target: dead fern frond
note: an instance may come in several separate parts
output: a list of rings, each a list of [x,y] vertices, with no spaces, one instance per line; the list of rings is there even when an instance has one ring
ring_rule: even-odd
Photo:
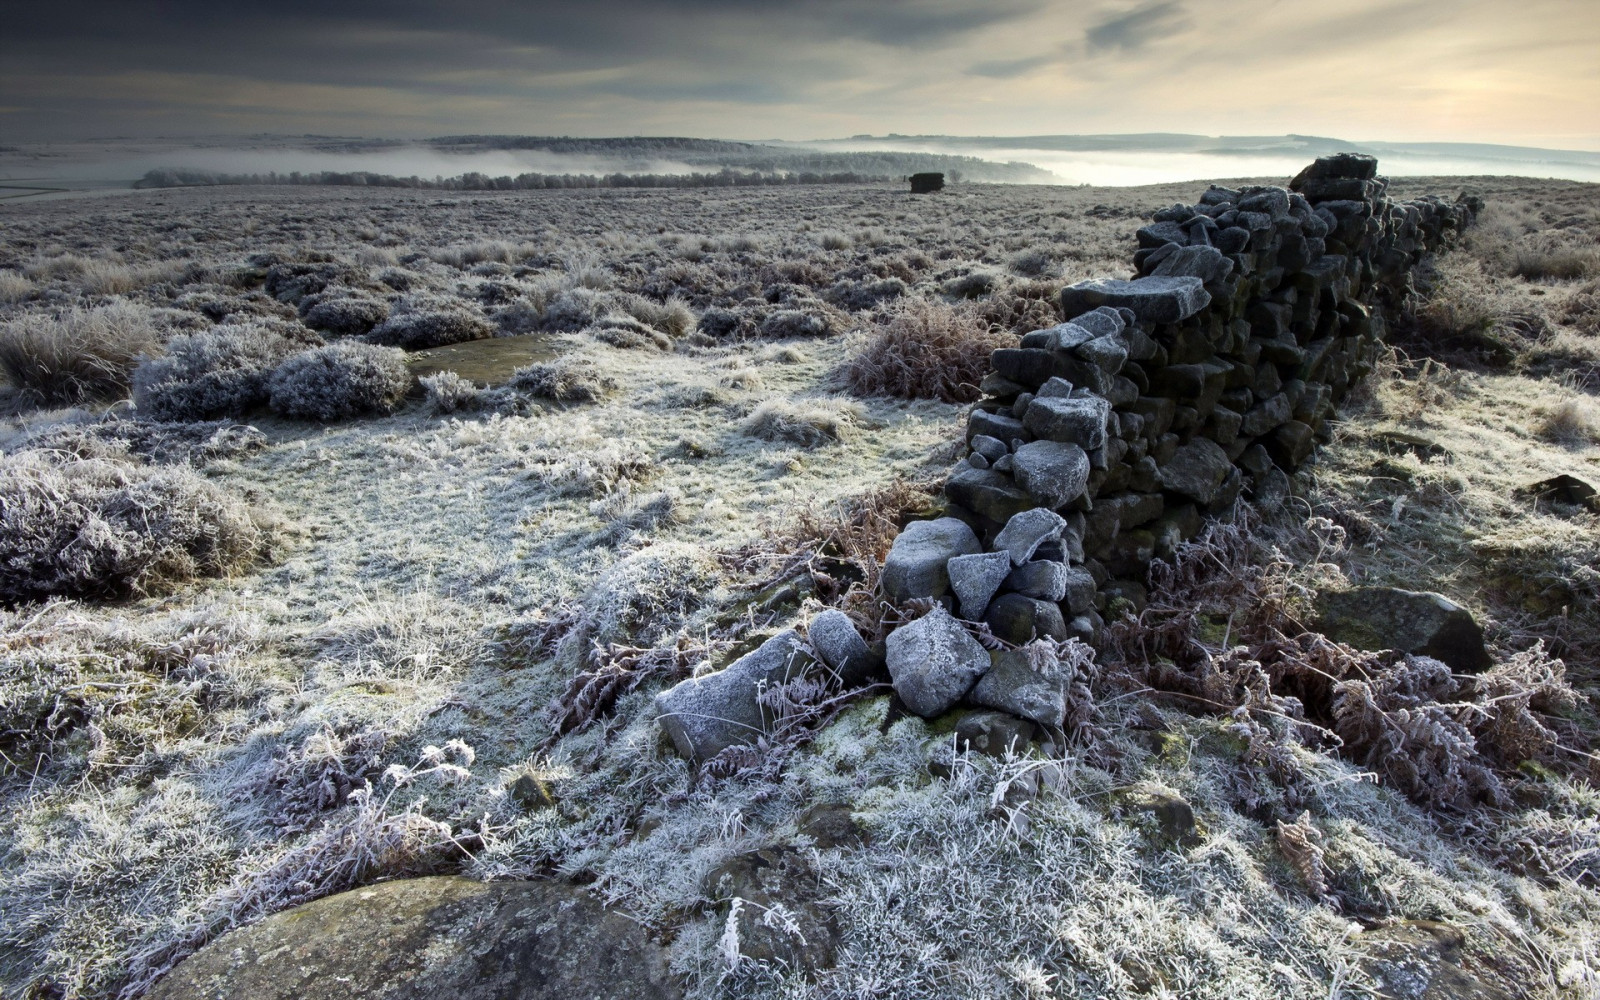
[[[1328,869],[1320,833],[1312,823],[1309,811],[1304,811],[1294,823],[1286,823],[1280,819],[1277,823],[1277,843],[1281,852],[1300,877],[1312,895],[1321,900],[1330,900],[1330,887],[1327,880]]]
[[[647,648],[614,643],[602,644],[596,641],[587,658],[589,666],[574,677],[562,694],[551,701],[547,709],[553,728],[550,743],[568,733],[585,728],[611,711],[619,698],[635,689],[646,680],[656,678],[674,681],[690,676],[697,666],[732,647],[735,640],[727,637],[695,637],[681,631],[669,643]]]

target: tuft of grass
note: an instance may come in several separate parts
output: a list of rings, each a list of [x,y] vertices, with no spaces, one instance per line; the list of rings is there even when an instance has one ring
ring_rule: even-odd
[[[389,318],[373,328],[368,336],[374,343],[401,347],[411,351],[492,337],[496,328],[478,312],[455,300],[426,296],[413,296],[403,300]]]
[[[18,271],[8,270],[0,270],[0,303],[9,303],[22,301],[32,295],[35,290],[34,283],[24,274]]]
[[[816,400],[793,400],[778,398],[768,400],[757,406],[740,425],[744,433],[768,441],[794,444],[809,448],[844,440],[854,432],[862,416],[859,406],[853,403],[829,398]]]
[[[1571,397],[1545,410],[1539,415],[1534,428],[1536,434],[1545,440],[1568,445],[1580,445],[1600,442],[1600,409],[1591,399],[1584,397]]]
[[[1512,269],[1513,276],[1533,281],[1566,281],[1577,280],[1600,274],[1600,253],[1591,248],[1563,248],[1549,251],[1525,250],[1517,253]]]
[[[53,316],[39,315],[21,317],[0,326],[0,370],[27,400],[39,405],[71,405],[120,398],[128,392],[130,375],[140,356],[157,346],[159,338],[149,313],[131,304],[119,303],[86,310],[76,308]]]
[[[978,309],[969,304],[952,305],[908,297],[884,312],[876,329],[834,372],[834,380],[857,396],[881,395],[917,399],[935,399],[951,402],[972,402],[979,397],[978,384],[989,369],[992,351],[1015,344],[1015,338],[984,321]]]

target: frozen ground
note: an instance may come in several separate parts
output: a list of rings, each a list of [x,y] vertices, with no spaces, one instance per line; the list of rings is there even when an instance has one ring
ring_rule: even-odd
[[[1280,848],[1279,817],[1228,720],[1107,697],[1095,739],[1055,760],[970,758],[929,771],[949,740],[869,698],[765,777],[693,775],[657,734],[644,684],[599,723],[555,742],[547,707],[582,666],[583,642],[545,642],[551,632],[686,650],[689,662],[719,662],[730,644],[810,612],[765,592],[749,553],[894,481],[938,478],[950,464],[961,404],[845,395],[831,375],[904,295],[922,297],[1015,333],[1052,323],[1052,291],[1084,276],[1124,276],[1143,214],[1199,192],[1198,186],[1126,189],[961,187],[920,199],[886,186],[710,191],[537,192],[459,196],[352,189],[183,189],[0,207],[0,319],[23,325],[72,309],[108,309],[160,340],[245,317],[296,327],[307,274],[326,298],[453,302],[609,386],[599,400],[436,415],[418,398],[393,413],[322,425],[251,412],[259,443],[195,462],[208,482],[256,507],[275,538],[270,556],[226,579],[194,581],[124,602],[61,601],[1,611],[0,979],[8,996],[135,996],[175,958],[229,926],[359,882],[423,871],[576,878],[671,942],[677,967],[697,996],[994,996],[1323,997],[1376,995],[1359,929],[1396,918],[1443,920],[1467,931],[1469,966],[1517,994],[1540,997],[1600,996],[1600,800],[1578,772],[1543,775],[1525,802],[1449,816],[1423,810],[1332,755],[1304,754],[1334,902],[1317,898]],[[1481,309],[1514,358],[1490,369],[1467,359],[1378,384],[1305,490],[1311,510],[1345,526],[1355,546],[1308,570],[1443,589],[1484,615],[1507,652],[1546,638],[1592,681],[1597,522],[1517,512],[1509,491],[1550,471],[1600,474],[1594,245],[1600,234],[1600,195],[1584,184],[1486,179],[1470,184],[1499,207],[1475,246],[1441,262],[1436,301]],[[839,922],[836,967],[814,981],[729,961],[720,946],[727,909],[705,876],[750,849],[800,848]],[[13,393],[0,449],[81,446],[102,409],[40,409]],[[1183,794],[1202,819],[1198,843],[1171,843],[1126,801],[1150,791]],[[1433,434],[1454,462],[1384,453],[1376,434],[1398,427]],[[808,829],[816,806],[847,806],[861,836],[830,847]],[[1517,274],[1516,254],[1568,252],[1591,262],[1566,275]],[[1501,578],[1555,573],[1536,601]],[[543,807],[509,791],[526,775],[555,800]],[[1405,191],[1454,190],[1443,182],[1406,180]]]

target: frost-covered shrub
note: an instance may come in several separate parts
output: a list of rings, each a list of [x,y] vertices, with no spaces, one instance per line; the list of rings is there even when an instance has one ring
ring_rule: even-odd
[[[673,342],[667,335],[628,316],[607,315],[586,330],[589,334],[602,342],[615,347],[628,349],[647,348],[670,350]]]
[[[638,321],[673,338],[680,338],[695,327],[695,316],[686,303],[676,298],[669,298],[664,304],[635,294],[620,294],[613,297],[617,307]]]
[[[616,388],[615,380],[595,374],[592,365],[575,362],[567,358],[561,358],[551,362],[534,364],[517,369],[504,387],[515,392],[562,402],[594,402]]]
[[[367,333],[388,318],[390,310],[386,302],[367,296],[332,289],[309,297],[301,301],[300,316],[308,327],[339,335],[359,335]]]
[[[1012,255],[1007,262],[1007,266],[1013,273],[1028,277],[1046,277],[1056,274],[1059,270],[1057,257],[1053,249],[1048,246],[1040,245],[1023,249]]]
[[[763,336],[775,338],[806,337],[819,337],[828,335],[831,331],[831,325],[827,317],[817,312],[795,309],[778,309],[767,315],[761,322],[760,331]]]
[[[495,334],[495,327],[479,312],[457,301],[431,296],[416,296],[403,300],[389,318],[372,329],[368,336],[374,343],[396,346],[411,350],[418,350],[491,337]]]
[[[851,281],[847,280],[838,282],[828,290],[827,296],[830,301],[842,308],[851,311],[873,308],[882,303],[896,299],[906,294],[908,289],[904,280],[892,277],[881,280]]]
[[[551,297],[543,312],[542,325],[547,330],[568,332],[580,330],[596,322],[605,310],[605,297],[592,289],[576,287],[562,290]]]
[[[710,599],[720,577],[718,562],[703,546],[675,542],[655,544],[625,559],[604,573],[583,600],[585,631],[603,643],[627,639],[636,644],[648,644],[678,627],[686,615]]]
[[[132,375],[132,396],[141,416],[160,421],[203,420],[224,416],[237,416],[267,402],[267,379],[278,364],[304,347],[261,323],[222,326],[207,332],[175,336],[168,342],[165,355],[141,362]]]
[[[743,317],[737,310],[720,307],[712,307],[702,313],[697,326],[698,331],[714,338],[725,338],[740,332],[743,322]]]
[[[410,388],[412,380],[402,351],[366,343],[346,341],[293,356],[278,366],[269,379],[270,404],[275,412],[290,417],[330,420],[361,414],[391,412]]]
[[[976,271],[950,280],[945,283],[944,290],[947,295],[957,298],[976,298],[988,294],[994,289],[998,280],[994,274],[984,271]]]
[[[479,409],[483,402],[483,391],[471,381],[452,371],[443,371],[419,379],[424,392],[424,409],[433,416]]]
[[[92,400],[118,398],[127,391],[129,374],[141,354],[156,345],[157,337],[150,312],[127,303],[119,303],[88,310],[75,309],[53,316],[25,316],[0,325],[0,371],[27,398],[41,405],[76,404]]]
[[[28,450],[0,458],[0,602],[13,603],[57,596],[122,597],[196,577],[226,575],[258,557],[269,545],[270,537],[246,505],[186,467],[149,467],[113,457],[83,458],[55,451]]]

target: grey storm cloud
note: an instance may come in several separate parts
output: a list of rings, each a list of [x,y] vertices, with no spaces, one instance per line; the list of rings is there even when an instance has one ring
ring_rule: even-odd
[[[1113,49],[1127,51],[1139,50],[1152,41],[1175,33],[1187,27],[1190,20],[1182,4],[1176,0],[1156,0],[1141,4],[1125,13],[1097,22],[1085,30],[1085,44],[1090,51]]]

